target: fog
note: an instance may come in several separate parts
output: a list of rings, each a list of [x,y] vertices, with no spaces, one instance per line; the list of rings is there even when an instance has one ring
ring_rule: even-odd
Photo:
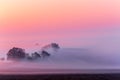
[[[0,61],[0,73],[8,73],[13,72],[17,73],[21,72],[25,73],[26,72],[39,72],[43,70],[62,70],[60,69],[66,70],[70,70],[77,69],[81,70],[86,69],[92,70],[93,69],[120,69],[120,63],[119,59],[120,55],[119,53],[119,49],[114,48],[117,50],[115,50],[107,48],[106,47],[106,51],[105,49],[104,51],[105,47],[100,47],[102,48],[95,47],[97,48],[89,48],[85,49],[79,48],[62,48],[57,52],[46,58],[41,58],[36,60],[30,61],[32,60],[15,61],[6,60],[2,61]],[[7,56],[5,54],[1,54],[0,56],[5,56],[3,57]]]

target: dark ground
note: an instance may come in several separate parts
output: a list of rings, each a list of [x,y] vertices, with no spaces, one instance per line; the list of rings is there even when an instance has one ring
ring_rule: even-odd
[[[120,70],[115,69],[111,70],[113,69],[110,69],[106,70],[108,69],[93,70],[79,70],[75,69],[77,70],[35,70],[35,73],[33,73],[33,70],[29,71],[25,72],[27,71],[23,72],[21,69],[21,73],[17,73],[17,71],[14,71],[10,72],[6,71],[6,74],[4,70],[3,72],[0,72],[0,80],[120,80]],[[4,74],[2,73],[4,72]],[[37,72],[39,73],[36,73]]]
[[[0,80],[120,80],[120,74],[116,73],[118,74],[52,74],[46,75],[48,74],[42,75],[37,75],[39,74],[35,75],[0,75]]]

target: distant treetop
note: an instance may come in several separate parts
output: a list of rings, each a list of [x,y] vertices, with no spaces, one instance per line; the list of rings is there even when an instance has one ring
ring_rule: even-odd
[[[46,45],[43,47],[41,48],[43,49],[52,48],[59,49],[60,48],[58,44],[56,43],[53,43]]]

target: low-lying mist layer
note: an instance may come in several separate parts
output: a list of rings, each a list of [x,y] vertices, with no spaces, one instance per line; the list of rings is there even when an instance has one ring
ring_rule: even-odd
[[[36,60],[30,61],[30,60],[14,61],[9,60],[1,61],[0,64],[1,65],[0,68],[1,71],[22,71],[31,70],[29,71],[34,70],[32,71],[39,69],[119,69],[120,66],[119,55],[115,54],[114,55],[110,55],[103,53],[98,53],[97,51],[97,53],[93,50],[72,48],[65,48],[67,49],[63,48],[65,49],[61,49],[56,53],[51,55],[50,57],[42,58]],[[103,54],[105,55],[102,55]]]

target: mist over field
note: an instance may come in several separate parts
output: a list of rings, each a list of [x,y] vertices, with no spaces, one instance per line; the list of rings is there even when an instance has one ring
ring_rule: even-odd
[[[120,69],[120,0],[33,0],[0,0],[0,73],[4,73],[5,72],[9,73],[14,72],[18,73],[19,72],[32,72],[30,73],[37,72],[41,72],[41,70],[47,70],[47,69],[51,70],[55,69],[59,70],[64,69],[62,70],[71,69],[69,70],[76,69],[83,70],[83,69],[87,70],[88,69]],[[46,50],[42,52],[46,54],[50,57],[40,58],[35,60],[31,60],[23,59],[22,61],[8,60],[7,61],[8,54],[10,49],[14,47],[20,48],[25,49],[25,55],[23,50],[23,53],[25,58],[26,54],[29,52],[30,56],[26,56],[32,59],[31,54],[37,51],[41,50],[41,46],[45,46],[43,45],[51,42],[55,42],[59,44],[60,44],[60,48],[57,52],[53,53],[48,51],[48,55]],[[13,52],[11,50],[10,53],[11,53],[15,53],[13,49]],[[15,51],[19,51],[19,49],[15,49]],[[9,55],[11,58],[11,54]],[[18,55],[17,58],[19,57]]]
[[[39,72],[43,71],[44,72],[43,70],[78,70],[76,69],[81,70],[92,70],[97,69],[95,70],[104,69],[120,69],[120,63],[119,59],[120,55],[118,51],[118,54],[117,51],[111,50],[108,49],[108,52],[104,51],[102,51],[102,48],[99,52],[97,49],[90,49],[74,48],[61,48],[59,51],[46,58],[42,58],[35,60],[31,61],[27,60],[19,61],[14,61],[8,60],[0,61],[0,72],[3,73],[16,72],[14,73],[24,72],[22,73],[29,72],[27,73],[32,72],[30,73],[35,72]],[[6,56],[5,54],[1,55],[2,56]]]

